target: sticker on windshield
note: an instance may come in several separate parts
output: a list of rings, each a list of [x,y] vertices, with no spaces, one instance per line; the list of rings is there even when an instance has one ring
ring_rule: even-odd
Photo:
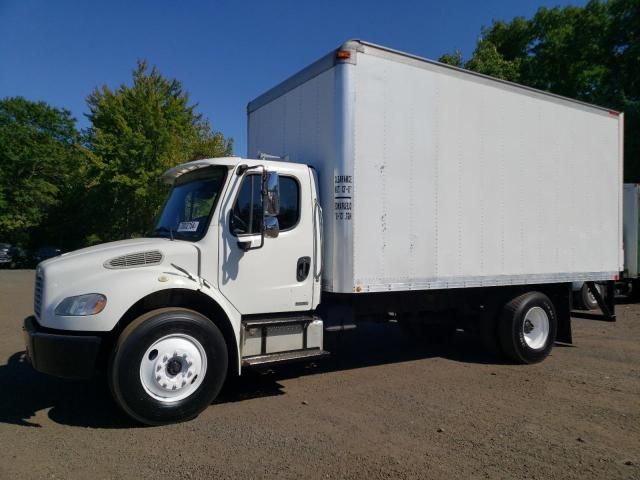
[[[192,221],[190,222],[180,222],[177,229],[177,232],[196,232],[199,224],[199,221]]]

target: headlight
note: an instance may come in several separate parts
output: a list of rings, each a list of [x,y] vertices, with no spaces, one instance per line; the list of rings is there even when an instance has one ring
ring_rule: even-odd
[[[106,305],[106,298],[103,294],[93,293],[78,296],[68,297],[63,300],[55,309],[55,314],[62,316],[85,316],[98,314],[103,310]]]

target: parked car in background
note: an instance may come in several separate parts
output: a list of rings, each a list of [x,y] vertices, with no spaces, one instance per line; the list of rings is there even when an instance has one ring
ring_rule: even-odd
[[[0,267],[7,267],[10,265],[12,260],[11,256],[10,251],[12,247],[10,244],[6,243],[0,243]]]
[[[0,243],[0,268],[25,268],[29,266],[29,261],[27,253],[23,248],[7,243]]]
[[[62,249],[54,246],[44,246],[36,249],[33,256],[33,260],[36,265],[41,262],[50,258],[58,256],[62,254]]]
[[[10,268],[31,268],[30,259],[28,253],[24,248],[13,245],[9,250],[9,254],[11,257]]]

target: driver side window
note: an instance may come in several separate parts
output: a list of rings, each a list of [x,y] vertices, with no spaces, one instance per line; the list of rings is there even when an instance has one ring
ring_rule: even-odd
[[[234,235],[238,235],[257,234],[261,232],[263,210],[261,190],[261,175],[252,174],[245,177],[232,211],[231,220],[231,230]]]
[[[244,178],[231,215],[231,230],[234,235],[260,234],[263,222],[262,187],[262,176],[258,174],[250,174]],[[297,224],[300,217],[300,188],[298,183],[293,177],[280,176],[280,213],[278,217],[281,232],[294,228]]]

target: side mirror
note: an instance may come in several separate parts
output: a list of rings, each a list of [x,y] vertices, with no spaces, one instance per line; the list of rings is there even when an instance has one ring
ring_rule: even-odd
[[[268,238],[277,238],[279,234],[279,225],[278,218],[274,216],[264,217],[264,235]]]
[[[269,217],[276,217],[279,213],[279,177],[277,172],[271,172],[265,171],[263,174],[263,212],[265,220]]]

